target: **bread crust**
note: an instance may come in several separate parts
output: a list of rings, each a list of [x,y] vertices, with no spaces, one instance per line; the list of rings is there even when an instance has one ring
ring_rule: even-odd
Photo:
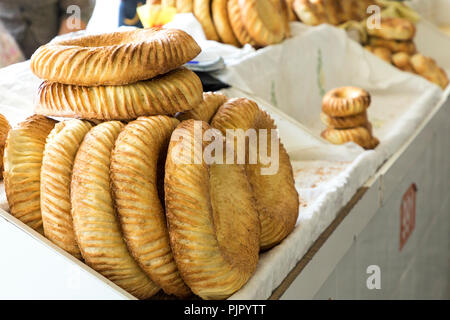
[[[196,57],[200,53],[201,49],[192,37],[183,31],[174,29],[151,28],[105,34],[88,36],[46,44],[38,48],[31,58],[31,70],[40,78],[54,82],[84,86],[111,85],[122,85],[152,78],[175,69]]]
[[[278,43],[282,41],[285,38],[286,32],[285,32],[287,16],[286,16],[280,1],[264,0],[238,0],[243,23],[247,31],[257,44],[262,47]]]
[[[245,26],[243,22],[239,4],[238,0],[228,0],[228,13],[232,29],[236,37],[241,45],[249,44],[257,49],[258,46],[256,42],[250,35]]]
[[[185,285],[179,273],[173,257],[170,245],[164,210],[158,192],[158,181],[164,178],[158,176],[164,174],[158,170],[164,162],[170,138],[179,121],[174,118],[163,116],[154,116],[152,117],[141,117],[127,125],[118,136],[111,158],[110,176],[114,201],[124,238],[132,255],[147,275],[168,294],[180,297],[188,297],[191,293],[190,289]]]
[[[94,269],[112,281],[138,298],[142,299],[149,298],[160,290],[146,275],[131,256],[123,239],[110,190],[110,163],[111,153],[116,139],[124,125],[119,121],[102,122],[88,132],[79,148],[74,162],[71,186],[71,210],[76,237],[82,255],[86,263]]]
[[[4,178],[3,177],[3,155],[6,141],[8,133],[11,128],[11,127],[8,121],[4,115],[0,114],[0,179]]]
[[[370,94],[366,91],[362,89],[355,87],[348,86],[350,87],[344,87],[336,88],[330,91],[323,97],[322,106],[322,111],[326,114],[332,117],[343,117],[356,115],[361,113],[365,111],[369,107],[371,102],[371,98]]]
[[[242,46],[241,45],[234,34],[233,30],[231,26],[229,17],[228,12],[227,4],[228,0],[212,0],[212,5],[211,5],[213,21],[217,32],[222,42],[228,44],[238,47]]]
[[[121,86],[101,86],[91,87],[67,85],[47,81],[41,84],[39,91],[39,103],[35,108],[36,113],[50,116],[67,117],[73,117],[87,119],[110,120],[129,120],[142,116],[164,114],[171,114],[192,109],[202,101],[203,88],[199,77],[193,72],[185,68],[179,68],[159,77],[149,80]]]
[[[42,217],[45,236],[54,243],[75,257],[81,260],[81,254],[77,243],[72,220],[70,198],[70,187],[73,165],[76,154],[81,143],[88,131],[93,127],[88,121],[75,120],[64,121],[57,124],[50,133],[46,141],[41,170],[41,196],[40,200]]]
[[[33,115],[20,124],[15,128],[9,131],[5,146],[4,155],[4,181],[6,194],[11,214],[38,232],[43,233],[40,203],[40,177],[42,161],[46,138],[57,122],[43,116]]]
[[[204,92],[203,95],[203,101],[197,106],[193,109],[183,113],[181,113],[176,116],[180,121],[192,119],[196,120],[200,120],[209,123],[217,111],[228,99],[225,95],[215,92]]]
[[[174,133],[182,139],[171,139],[166,163],[165,192],[166,213],[172,250],[180,273],[193,292],[204,299],[225,299],[238,290],[247,282],[256,268],[259,256],[260,225],[250,185],[242,165],[232,164],[206,164],[203,155],[199,164],[193,163],[191,153],[186,154],[177,151],[181,149],[193,149],[198,144],[202,153],[209,144],[194,134],[196,122],[202,134],[211,127],[204,122],[188,120],[181,123]]]
[[[216,31],[215,26],[212,19],[211,12],[211,0],[193,0],[193,10],[194,14],[201,24],[207,39],[209,40],[220,41],[220,39]]]
[[[272,175],[262,175],[260,170],[266,166],[261,163],[259,155],[257,164],[249,164],[249,161],[245,166],[247,175],[253,190],[261,224],[261,236],[260,245],[262,250],[268,249],[278,244],[287,236],[291,233],[295,226],[299,212],[299,198],[295,185],[291,163],[288,155],[284,147],[280,141],[278,150],[279,158],[279,164],[278,171]],[[262,129],[268,129],[268,142],[271,138],[271,129],[276,129],[274,122],[267,113],[261,110],[255,102],[244,98],[232,99],[225,103],[217,112],[212,121],[212,126],[225,133],[227,129],[242,129],[245,131],[252,128],[257,130]],[[267,154],[272,154],[268,143],[268,147]]]
[[[388,40],[400,40],[404,41],[411,40],[414,38],[416,31],[415,25],[407,19],[399,18],[383,18],[380,22],[380,28],[367,28],[368,35],[382,38]]]

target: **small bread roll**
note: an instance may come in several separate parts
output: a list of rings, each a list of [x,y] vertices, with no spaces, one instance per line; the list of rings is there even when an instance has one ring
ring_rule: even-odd
[[[391,51],[387,48],[383,47],[369,46],[367,46],[364,48],[371,52],[378,57],[383,60],[389,63],[393,62],[392,61],[392,55]]]
[[[369,45],[370,45],[374,47],[384,47],[388,49],[393,53],[403,52],[407,53],[411,55],[417,52],[416,47],[413,41],[409,40],[405,41],[397,40],[388,40],[380,38],[374,37],[370,37],[369,40]]]
[[[410,59],[412,57],[408,54],[404,52],[400,52],[393,55],[392,56],[392,61],[393,65],[402,70],[407,72],[411,72],[413,73],[415,72],[412,65]]]
[[[369,107],[371,102],[371,98],[370,94],[366,91],[360,88],[350,86],[344,87],[336,88],[330,91],[323,97],[322,106],[322,111],[326,114],[332,117],[340,117],[353,116],[364,112]]]
[[[361,113],[353,116],[339,117],[332,117],[322,112],[320,116],[320,117],[322,121],[326,126],[330,128],[343,129],[361,126],[365,125],[368,121],[367,112],[365,112],[365,111]]]
[[[372,149],[379,143],[375,143],[369,129],[365,126],[360,126],[355,128],[341,129],[337,129],[329,128],[322,132],[321,136],[325,139],[334,144],[344,144],[348,142],[354,142],[362,147],[366,149]]]
[[[436,61],[430,57],[426,57],[421,54],[416,54],[411,57],[410,61],[413,68],[415,72],[425,78],[431,82],[435,83],[443,89],[447,87],[449,81],[445,71],[437,65]]]

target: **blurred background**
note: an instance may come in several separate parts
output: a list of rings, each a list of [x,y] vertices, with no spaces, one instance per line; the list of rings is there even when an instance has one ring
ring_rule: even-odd
[[[96,4],[90,20],[87,26],[88,31],[98,32],[109,31],[117,27],[118,23],[120,0],[96,0]]]

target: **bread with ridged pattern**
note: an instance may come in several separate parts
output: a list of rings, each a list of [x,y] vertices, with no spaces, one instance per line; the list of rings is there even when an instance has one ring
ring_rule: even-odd
[[[20,124],[15,128],[10,130],[7,138],[4,153],[4,177],[5,189],[11,214],[32,228],[43,234],[41,209],[40,204],[40,185],[42,160],[47,137],[55,125],[57,121],[38,115],[33,115]]]
[[[168,72],[181,66],[194,58],[200,53],[201,49],[192,37],[183,31],[176,29],[150,28],[96,35],[91,35],[49,43],[38,48],[31,58],[31,70],[39,77],[49,81],[82,86],[113,85],[122,85],[152,78]]]
[[[112,151],[117,137],[124,126],[121,122],[115,121],[101,123],[90,130],[86,135],[75,157],[71,185],[71,210],[76,237],[82,255],[86,263],[101,274],[138,298],[142,299],[149,298],[159,291],[159,287],[154,284],[142,270],[129,252],[121,231],[119,222],[116,214],[111,192],[110,165]]]

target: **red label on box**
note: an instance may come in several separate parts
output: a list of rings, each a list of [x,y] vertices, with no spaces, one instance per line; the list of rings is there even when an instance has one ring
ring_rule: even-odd
[[[399,250],[401,251],[415,227],[416,203],[417,186],[413,183],[406,192],[403,196],[400,209],[400,235]]]

